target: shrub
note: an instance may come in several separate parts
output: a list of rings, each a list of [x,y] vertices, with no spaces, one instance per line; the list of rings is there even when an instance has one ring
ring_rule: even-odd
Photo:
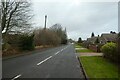
[[[6,50],[10,49],[11,46],[9,45],[11,44],[5,43],[2,45],[2,50]]]
[[[34,35],[31,35],[25,34],[21,36],[20,39],[20,48],[23,50],[33,50],[34,48],[34,38],[33,40]]]
[[[5,57],[3,56],[8,56],[12,55],[20,53],[19,52],[18,47],[15,47],[7,43],[4,43],[2,46],[2,56]]]
[[[55,46],[60,44],[61,40],[59,36],[53,31],[48,29],[44,30],[45,29],[38,29],[40,30],[36,30],[34,38],[34,41],[36,46],[45,45],[50,45]]]
[[[117,59],[118,55],[117,50],[117,44],[115,43],[109,42],[111,43],[108,43],[102,46],[101,50],[104,54],[104,57],[109,59],[113,61],[117,61],[118,57]]]

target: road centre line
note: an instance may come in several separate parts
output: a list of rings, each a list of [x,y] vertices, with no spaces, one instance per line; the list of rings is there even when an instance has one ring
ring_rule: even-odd
[[[14,80],[20,77],[22,75],[20,74],[16,76],[12,79],[10,80]]]
[[[65,49],[69,48],[67,47],[69,46],[65,47]]]
[[[38,65],[42,64],[43,63],[49,59],[53,57],[51,56],[42,61],[37,64]]]
[[[68,48],[68,46],[64,48],[59,51],[62,51]]]
[[[38,65],[42,64],[43,63],[49,59],[53,57],[51,56],[47,58],[37,64]],[[67,48],[69,46],[66,47],[55,53],[55,55],[56,55]]]
[[[68,48],[66,47],[64,48],[59,51],[55,53],[55,55],[61,52],[66,49]]]
[[[56,55],[61,51],[59,51],[54,54]]]
[[[61,51],[65,50],[63,49],[65,48],[61,49]]]

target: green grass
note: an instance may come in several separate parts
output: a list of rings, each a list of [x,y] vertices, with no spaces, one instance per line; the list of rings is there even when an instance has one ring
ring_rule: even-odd
[[[118,78],[118,67],[107,60],[102,57],[93,57],[89,56],[91,57],[86,56],[82,57],[84,56],[80,57],[81,61],[86,72],[89,78]]]
[[[94,52],[92,50],[86,49],[79,49],[77,50],[76,51],[76,52],[80,52],[84,53],[89,52]]]
[[[75,44],[75,48],[83,48],[83,47],[77,44]]]

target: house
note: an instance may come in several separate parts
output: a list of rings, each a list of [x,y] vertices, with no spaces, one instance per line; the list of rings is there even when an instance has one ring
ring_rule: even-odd
[[[98,37],[90,37],[92,38],[87,38],[87,43],[91,44],[95,44],[96,41]]]
[[[99,52],[102,45],[103,45],[109,42],[117,42],[118,34],[114,32],[115,33],[110,32],[112,33],[104,33],[99,37],[100,36],[96,37],[87,38],[87,39],[83,44],[84,46],[94,51]]]
[[[87,38],[87,43],[92,44],[96,44],[96,41],[98,38],[98,42],[97,43],[104,44],[108,43],[109,42],[117,42],[117,40],[118,34],[114,33],[104,33],[99,37],[100,36],[96,37]]]
[[[96,42],[98,38],[99,41],[99,37],[90,37],[92,38],[87,38],[87,48],[91,49],[92,50],[98,52],[97,46]]]
[[[109,33],[111,34],[107,33],[105,33],[101,35],[100,42],[102,44],[106,44],[108,42],[117,42],[117,38],[118,34]]]

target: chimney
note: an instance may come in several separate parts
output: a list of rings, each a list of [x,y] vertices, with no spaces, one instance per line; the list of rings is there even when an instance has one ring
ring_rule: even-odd
[[[46,25],[47,19],[47,15],[45,15],[45,22],[44,29],[46,29]]]

